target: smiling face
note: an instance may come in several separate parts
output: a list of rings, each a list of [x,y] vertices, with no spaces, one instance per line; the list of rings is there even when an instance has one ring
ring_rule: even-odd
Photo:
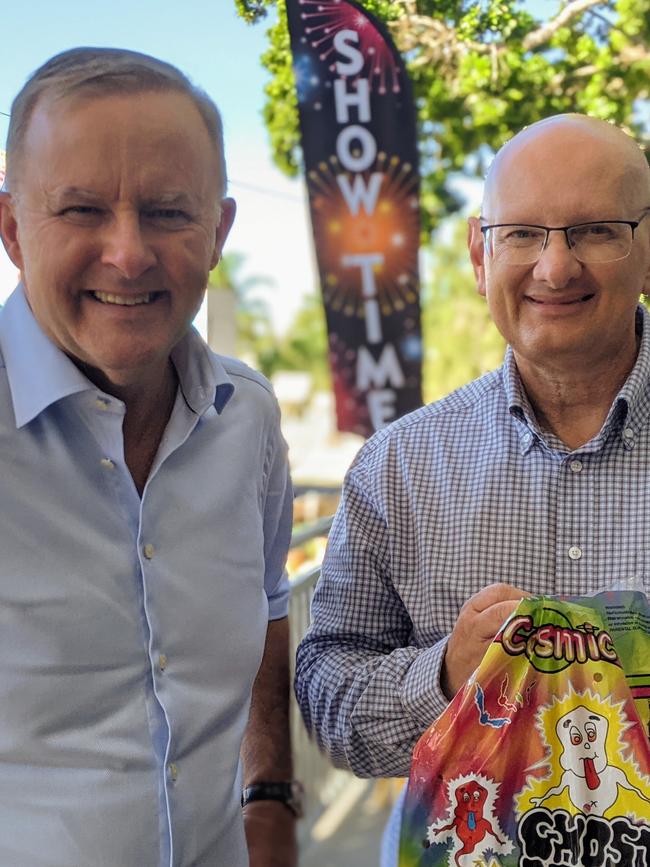
[[[570,371],[581,365],[585,368],[622,355],[635,358],[634,312],[641,292],[650,288],[650,217],[637,228],[631,254],[621,261],[593,264],[581,263],[571,254],[562,232],[553,232],[538,262],[530,265],[508,265],[486,255],[478,219],[470,220],[470,251],[480,293],[486,297],[494,323],[513,348],[522,375],[530,366]],[[538,124],[513,139],[496,158],[487,183],[482,215],[488,224],[511,223],[562,226],[601,220],[638,220],[650,203],[650,179],[645,159],[635,144],[621,132],[608,125],[570,116]]]
[[[186,95],[168,91],[46,101],[37,105],[30,122],[13,195],[2,200],[0,227],[7,252],[20,270],[28,301],[37,321],[55,344],[92,376],[126,385],[158,376],[167,366],[170,351],[186,332],[203,298],[209,270],[216,264],[234,215],[234,201],[219,202],[220,177],[215,147],[195,106]]]

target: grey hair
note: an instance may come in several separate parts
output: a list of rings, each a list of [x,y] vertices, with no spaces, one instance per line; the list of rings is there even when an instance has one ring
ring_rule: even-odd
[[[171,64],[148,55],[130,50],[104,47],[78,47],[60,53],[51,58],[33,73],[13,101],[6,145],[6,166],[5,189],[10,190],[15,186],[20,157],[30,120],[38,101],[46,96],[57,99],[75,96],[96,96],[140,93],[150,91],[174,91],[185,95],[191,99],[201,116],[215,147],[220,173],[220,199],[225,195],[227,181],[223,139],[223,126],[219,110],[211,98],[200,88],[193,84],[185,74]]]

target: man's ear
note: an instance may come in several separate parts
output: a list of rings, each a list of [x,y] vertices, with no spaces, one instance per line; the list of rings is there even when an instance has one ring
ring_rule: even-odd
[[[22,272],[23,270],[23,262],[19,239],[18,224],[15,215],[15,205],[10,193],[4,192],[0,192],[0,235],[6,251],[10,259],[17,268]]]
[[[486,297],[485,266],[485,247],[483,235],[480,230],[481,224],[479,219],[471,216],[468,220],[468,234],[467,241],[470,257],[476,280],[478,294]]]
[[[641,293],[646,299],[650,297],[650,255],[648,259],[646,271],[642,287]]]
[[[218,264],[227,237],[233,224],[236,212],[236,203],[234,199],[230,198],[224,198],[221,203],[221,218],[215,234],[215,244],[212,256],[210,262],[210,271]]]

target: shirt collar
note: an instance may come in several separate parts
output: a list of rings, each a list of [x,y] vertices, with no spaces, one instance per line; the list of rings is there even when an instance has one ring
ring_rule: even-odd
[[[92,384],[62,351],[58,349],[40,328],[27,302],[21,283],[7,300],[0,316],[0,348],[7,374],[17,428],[24,426],[52,404],[70,395],[93,388]]]
[[[502,379],[509,411],[518,424],[520,441],[523,452],[528,451],[533,443],[534,435],[539,436],[540,434],[535,416],[521,381],[512,348],[508,345],[502,369]]]
[[[608,434],[614,426],[625,428],[623,434],[625,446],[629,448],[633,446],[633,440],[639,429],[645,422],[650,412],[650,316],[644,306],[638,305],[636,315],[636,329],[641,338],[637,358],[634,366],[614,400],[601,430],[601,434]],[[529,450],[535,437],[542,438],[535,416],[520,378],[512,348],[508,345],[502,369],[502,380],[510,413],[520,424],[521,430],[520,435],[522,447],[525,451]]]
[[[23,286],[19,285],[7,301],[0,315],[0,351],[7,374],[17,428],[24,426],[57,401],[77,393],[98,389],[51,340],[42,330],[28,305]],[[218,357],[212,353],[196,331],[191,328],[172,351],[172,359],[176,368],[183,397],[192,411],[202,416],[213,404],[220,414],[234,391],[234,386]]]
[[[189,408],[198,415],[203,415],[211,406],[215,407],[217,413],[221,413],[234,392],[234,385],[218,356],[212,352],[195,329],[191,328],[172,351],[171,357],[176,369],[182,394]]]
[[[625,428],[623,435],[627,445],[631,445],[639,430],[645,423],[650,412],[650,316],[644,306],[638,305],[636,317],[636,327],[641,339],[636,362],[626,381],[619,392],[616,398],[608,416],[608,422],[617,408],[621,423]]]

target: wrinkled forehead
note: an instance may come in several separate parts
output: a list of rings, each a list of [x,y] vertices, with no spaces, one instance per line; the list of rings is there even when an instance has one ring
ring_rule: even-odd
[[[38,162],[49,170],[67,162],[71,174],[79,169],[79,161],[71,160],[69,152],[82,155],[87,163],[91,153],[96,153],[98,159],[108,156],[105,167],[112,161],[117,164],[124,153],[142,153],[142,170],[153,174],[164,165],[161,154],[174,153],[179,177],[204,164],[207,170],[194,172],[198,179],[216,178],[220,198],[225,183],[223,156],[194,101],[186,94],[173,88],[143,89],[124,92],[97,92],[90,89],[61,94],[56,92],[41,95],[32,110],[23,140],[18,162],[20,171],[25,173]],[[139,150],[125,151],[122,147],[127,137],[139,143]],[[97,145],[112,139],[115,147],[102,149]],[[46,150],[48,159],[43,161]]]
[[[631,218],[650,204],[650,170],[644,155],[633,139],[611,125],[580,117],[537,124],[517,135],[497,154],[486,179],[482,212],[491,222],[519,221],[546,222],[550,225],[604,218]]]

